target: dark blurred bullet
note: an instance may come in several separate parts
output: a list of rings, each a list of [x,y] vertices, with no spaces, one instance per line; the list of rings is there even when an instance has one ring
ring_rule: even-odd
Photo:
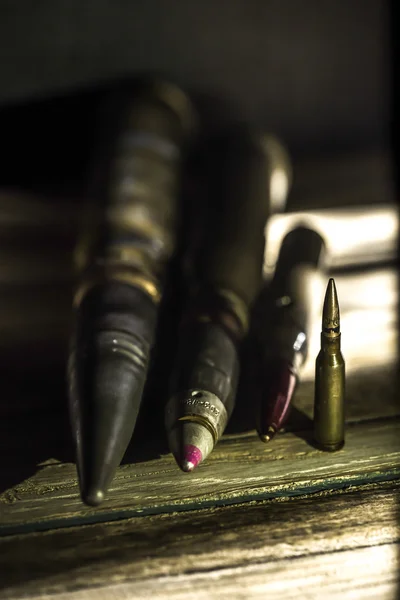
[[[321,349],[316,360],[315,384],[314,423],[314,439],[319,448],[326,451],[335,451],[343,448],[345,433],[345,363],[341,351],[340,316],[338,299],[334,280],[330,278],[327,288],[323,308],[321,342]]]
[[[261,441],[268,442],[273,438],[286,421],[302,367],[307,358],[314,283],[321,278],[325,264],[325,246],[321,237],[313,230],[303,227],[298,227],[290,232],[283,240],[273,280],[262,294],[257,302],[254,318],[255,325],[256,367],[259,372],[257,379],[259,389],[255,390],[259,398],[257,428]]]
[[[265,239],[265,224],[274,207],[281,209],[285,203],[284,186],[289,187],[290,171],[286,153],[277,139],[254,135],[247,131],[241,135],[225,139],[223,145],[215,144],[210,151],[211,175],[210,202],[213,206],[197,264],[197,290],[182,324],[180,347],[172,389],[173,393],[166,407],[166,426],[171,450],[182,470],[191,471],[207,458],[222,435],[234,408],[239,374],[238,347],[248,328],[249,310],[261,286]],[[273,176],[280,169],[280,186],[272,185]]]
[[[87,504],[96,505],[102,501],[130,440],[136,423],[149,364],[166,266],[175,248],[178,212],[177,201],[182,152],[192,122],[192,110],[189,100],[180,90],[169,84],[155,82],[119,93],[104,108],[98,124],[104,134],[99,142],[91,189],[92,208],[86,218],[86,235],[78,250],[77,258],[81,271],[81,280],[75,295],[75,309],[76,325],[71,347],[68,376],[69,380],[72,426],[76,444],[78,473],[82,498]]]

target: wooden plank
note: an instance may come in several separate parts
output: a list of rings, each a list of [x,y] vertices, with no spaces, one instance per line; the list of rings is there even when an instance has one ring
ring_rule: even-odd
[[[41,519],[53,518],[52,498],[44,497],[41,482],[45,481],[45,489],[60,487],[60,480],[64,477],[68,493],[75,496],[79,519],[87,514],[78,501],[75,469],[72,463],[74,456],[70,432],[64,381],[64,366],[55,364],[50,371],[35,370],[21,378],[15,369],[3,374],[1,381],[3,396],[9,399],[1,408],[0,429],[0,523],[7,527],[9,517],[15,513],[12,505],[3,513],[3,504],[20,496],[21,492],[29,491],[29,502],[22,505],[26,510],[17,517],[30,525],[35,522],[35,514],[29,514],[32,508],[36,512],[45,500],[47,507],[42,507]],[[396,366],[392,365],[348,378],[348,401],[347,422],[353,426],[384,418],[400,417],[395,384]],[[165,458],[168,451],[163,422],[162,398],[146,397],[144,404],[145,412],[139,420],[132,443],[125,457],[123,469],[132,464],[150,461],[149,474],[167,469],[167,473],[160,476],[158,485],[162,487],[167,477],[174,479],[177,475],[175,463],[171,457]],[[255,408],[251,406],[251,398],[242,394],[238,399],[237,408],[229,425],[227,440],[237,439],[238,447],[244,455],[253,453],[249,468],[262,449],[269,450],[255,438],[254,427]],[[312,382],[306,382],[300,386],[286,430],[308,439],[312,426]],[[269,447],[284,453],[284,457],[290,458],[291,446],[287,441],[287,434],[283,432]],[[116,498],[119,494],[121,482],[118,475],[111,496]],[[232,446],[222,441],[216,451],[222,453]],[[145,486],[145,472],[139,469],[142,485]],[[283,461],[280,467],[291,469],[291,464]],[[154,489],[157,485],[157,475],[152,475]],[[101,511],[90,518],[104,518]],[[40,349],[35,343],[35,358]],[[32,367],[32,357],[28,362]],[[121,487],[123,494],[127,491]],[[55,504],[62,502],[59,498]]]
[[[74,456],[70,431],[64,380],[64,365],[54,364],[51,371],[35,370],[21,378],[15,369],[3,374],[1,381],[2,395],[8,398],[8,402],[1,406],[0,431],[0,492],[7,494],[16,486],[28,480],[32,488],[32,477],[48,462],[55,464],[73,462]],[[400,412],[395,385],[396,365],[391,365],[347,378],[348,398],[347,422],[353,424],[400,416]],[[124,459],[125,464],[154,460],[168,453],[163,422],[163,398],[145,397],[143,413],[138,422],[133,440]],[[286,430],[307,438],[312,428],[313,396],[313,382],[305,382],[299,388]],[[240,434],[244,453],[248,448],[248,440],[254,436],[255,450],[258,451],[254,430],[255,407],[251,406],[252,397],[241,394],[238,399],[237,406],[228,428],[229,440]],[[59,470],[54,469],[54,483],[58,486]],[[286,434],[282,432],[272,446]],[[38,354],[39,348],[36,343],[34,357]],[[71,484],[75,474],[71,466]],[[52,474],[47,472],[50,485]],[[28,361],[32,367],[32,357]],[[175,465],[171,459],[170,467]]]
[[[280,600],[297,600],[302,597],[311,600],[356,600],[366,599],[393,600],[397,599],[398,581],[398,556],[400,545],[387,545],[379,547],[365,548],[320,556],[317,559],[310,556],[264,564],[247,566],[233,569],[225,569],[215,572],[172,578],[163,577],[142,582],[110,586],[98,590],[67,593],[56,597],[60,600],[125,600],[129,598],[143,599],[208,600],[221,600],[260,598],[277,594]],[[40,600],[45,600],[45,596],[40,596]]]
[[[345,449],[333,454],[320,452],[309,444],[310,432],[281,434],[271,445],[263,445],[253,433],[227,436],[217,446],[209,459],[198,469],[189,475],[179,471],[171,455],[132,464],[125,464],[119,468],[105,504],[95,509],[84,507],[79,498],[75,467],[69,463],[52,462],[39,469],[33,476],[0,495],[0,533],[4,535],[19,531],[42,529],[99,521],[124,518],[131,516],[180,511],[268,498],[292,496],[364,483],[394,479],[400,475],[400,449],[398,445],[398,422],[394,420],[362,423],[348,428]]]
[[[280,599],[300,597],[321,598],[321,583],[324,587],[324,597],[361,598],[393,598],[394,585],[397,577],[399,529],[397,520],[400,482],[378,486],[371,485],[335,493],[325,492],[308,497],[265,501],[208,510],[174,513],[9,537],[0,539],[0,564],[2,568],[1,598],[43,597],[51,593],[59,600],[141,598],[178,598],[257,597],[267,593],[279,594]]]

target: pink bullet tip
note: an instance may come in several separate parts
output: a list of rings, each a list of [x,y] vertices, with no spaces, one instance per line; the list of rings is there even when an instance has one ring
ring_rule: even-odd
[[[181,466],[182,470],[186,472],[190,472],[196,468],[202,460],[202,454],[201,450],[197,447],[193,445],[185,445],[183,451]]]

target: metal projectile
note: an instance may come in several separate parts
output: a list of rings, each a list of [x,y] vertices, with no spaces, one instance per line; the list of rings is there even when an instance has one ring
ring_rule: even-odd
[[[68,374],[70,390],[70,411],[76,447],[77,467],[82,498],[88,505],[97,505],[101,503],[129,443],[138,414],[149,362],[151,345],[153,340],[157,314],[157,305],[141,290],[123,283],[111,281],[91,288],[82,300],[76,311],[76,328],[71,350]]]
[[[232,134],[215,141],[208,153],[209,173],[209,189],[204,192],[210,197],[206,234],[195,261],[197,266],[197,280],[199,285],[217,290],[225,290],[239,299],[245,304],[244,313],[248,312],[261,288],[265,246],[266,242],[266,224],[271,215],[284,210],[286,202],[286,197],[291,181],[291,167],[284,148],[277,139],[272,136],[245,129],[240,132]]]
[[[314,414],[314,439],[317,446],[324,451],[335,451],[343,448],[345,436],[345,363],[341,351],[340,314],[337,293],[334,281],[331,277],[327,287],[323,308],[321,342],[321,348],[316,360]]]
[[[324,270],[326,253],[324,241],[318,233],[311,229],[299,226],[287,234],[282,244],[273,280],[261,293],[255,308],[253,323],[253,333],[255,352],[253,368],[257,368],[257,388],[254,392],[259,398],[257,420],[257,428],[261,441],[269,442],[284,424],[289,414],[292,398],[299,380],[301,369],[306,360],[308,352],[308,342],[315,284],[320,281]]]
[[[166,425],[171,451],[182,471],[191,471],[210,454],[223,433],[234,406],[239,369],[236,343],[229,330],[222,321],[207,319],[203,321],[195,321],[185,327],[181,338],[180,351],[178,358],[179,366],[174,387],[176,391],[169,401],[166,408]]]
[[[178,189],[183,146],[187,138],[191,105],[186,96],[174,86],[161,82],[151,82],[139,88],[122,92],[106,105],[99,126],[104,134],[95,163],[91,194],[96,203],[89,215],[87,233],[77,255],[82,277],[74,298],[75,328],[71,345],[68,374],[71,420],[76,447],[78,475],[82,499],[88,504],[97,505],[103,500],[131,438],[136,422],[148,370],[165,270],[175,248],[178,214]]]
[[[182,470],[191,471],[207,458],[222,435],[234,409],[239,373],[239,346],[248,329],[249,310],[261,286],[266,223],[270,213],[283,209],[290,180],[290,165],[283,147],[275,138],[244,131],[241,136],[224,138],[222,148],[217,142],[210,150],[211,177],[210,194],[213,199],[207,224],[206,238],[193,259],[198,268],[194,278],[197,289],[183,322],[172,396],[166,407],[166,426],[171,450]]]

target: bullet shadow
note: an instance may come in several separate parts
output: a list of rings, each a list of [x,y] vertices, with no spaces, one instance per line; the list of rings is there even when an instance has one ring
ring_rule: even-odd
[[[64,368],[60,365],[52,365],[47,368],[39,368],[34,372],[13,367],[7,368],[3,365],[0,374],[0,396],[2,400],[0,410],[0,493],[10,489],[34,475],[40,468],[40,464],[51,459],[67,462],[73,462],[73,452],[64,382]]]

